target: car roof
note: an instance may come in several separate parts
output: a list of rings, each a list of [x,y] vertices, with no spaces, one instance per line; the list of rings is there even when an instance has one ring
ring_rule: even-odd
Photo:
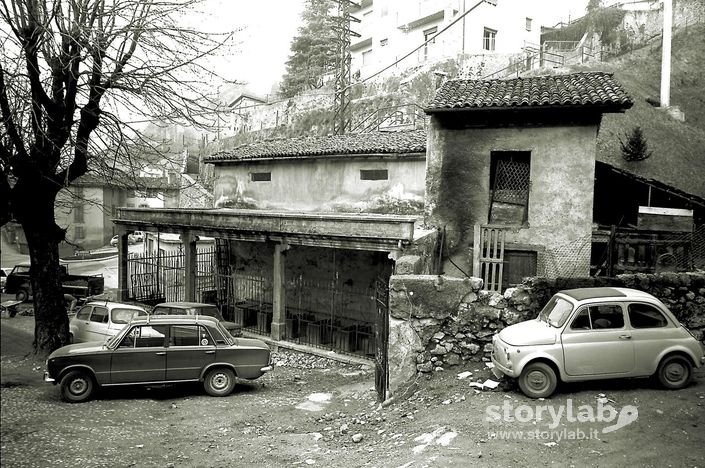
[[[216,324],[220,322],[215,318],[207,316],[179,315],[153,315],[143,318],[134,318],[131,322],[131,324],[161,324],[165,323],[174,324],[194,324],[208,322],[212,324]]]
[[[119,307],[132,309],[145,310],[142,306],[131,304],[117,302],[93,300],[86,303],[85,305],[100,305],[111,308],[117,308]]]
[[[166,302],[157,304],[154,308],[161,306],[179,308],[207,307],[217,307],[216,305],[207,303],[203,303],[191,302],[182,301],[180,302]]]
[[[637,299],[644,299],[648,298],[653,299],[653,296],[643,291],[628,288],[612,287],[595,287],[591,288],[578,288],[559,291],[561,293],[577,301],[581,301],[593,299],[611,299],[622,300],[626,298]]]

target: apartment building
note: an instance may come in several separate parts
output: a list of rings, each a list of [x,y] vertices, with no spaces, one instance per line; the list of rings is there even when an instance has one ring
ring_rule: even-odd
[[[352,11],[352,15],[361,21],[351,23],[351,29],[361,35],[351,40],[352,71],[355,76],[363,79],[398,61],[391,71],[404,69],[449,58],[459,59],[472,55],[485,55],[494,63],[501,63],[491,57],[500,56],[506,60],[518,54],[530,55],[539,48],[541,26],[532,14],[531,2],[520,0],[363,0]]]

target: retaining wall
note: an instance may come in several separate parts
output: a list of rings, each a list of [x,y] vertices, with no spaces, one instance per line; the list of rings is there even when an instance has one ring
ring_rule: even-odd
[[[577,278],[548,280],[543,278],[529,278],[520,286],[508,289],[502,294],[482,291],[482,280],[478,278],[460,278],[424,275],[393,275],[390,279],[390,335],[389,348],[390,390],[392,395],[397,394],[418,376],[460,365],[467,361],[487,360],[491,349],[492,336],[506,326],[535,317],[554,293],[562,289],[603,286],[616,286],[633,288],[648,292],[663,301],[679,320],[691,329],[702,341],[705,330],[705,273],[624,274],[614,278]]]

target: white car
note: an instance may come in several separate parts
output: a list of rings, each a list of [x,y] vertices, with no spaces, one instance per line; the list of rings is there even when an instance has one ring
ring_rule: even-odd
[[[505,328],[493,337],[492,361],[495,368],[507,376],[518,379],[519,387],[525,395],[534,398],[549,397],[555,390],[559,380],[569,382],[616,378],[656,376],[663,386],[670,389],[684,388],[692,381],[692,368],[705,364],[705,347],[679,322],[662,302],[646,292],[625,288],[602,287],[565,290],[554,295],[536,319],[522,322]]]
[[[130,245],[134,244],[143,240],[143,234],[139,231],[137,231],[133,234],[129,234],[128,237],[128,244]],[[116,235],[111,238],[110,243],[111,247],[115,247],[118,245],[119,241],[119,235]],[[136,233],[140,233],[139,235]]]
[[[141,307],[134,305],[114,302],[92,301],[82,306],[69,322],[70,342],[75,343],[94,341],[103,341],[108,337],[115,335],[134,318],[148,316],[147,312]]]

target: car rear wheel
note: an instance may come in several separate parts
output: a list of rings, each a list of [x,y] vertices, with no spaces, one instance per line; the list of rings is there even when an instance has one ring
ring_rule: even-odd
[[[686,357],[678,355],[671,355],[663,359],[660,364],[657,373],[658,378],[660,382],[665,388],[672,389],[680,389],[686,387],[690,382],[692,378],[692,365]]]
[[[68,402],[74,403],[86,401],[92,396],[95,386],[93,379],[86,371],[70,371],[61,381],[61,391],[63,399]]]
[[[525,395],[531,398],[544,398],[550,396],[556,389],[558,381],[555,371],[547,364],[540,362],[535,362],[527,365],[522,372],[518,380],[519,387]]]
[[[231,369],[225,368],[217,368],[211,370],[206,374],[204,384],[205,391],[212,396],[226,396],[230,394],[234,388],[235,382],[235,374]]]

